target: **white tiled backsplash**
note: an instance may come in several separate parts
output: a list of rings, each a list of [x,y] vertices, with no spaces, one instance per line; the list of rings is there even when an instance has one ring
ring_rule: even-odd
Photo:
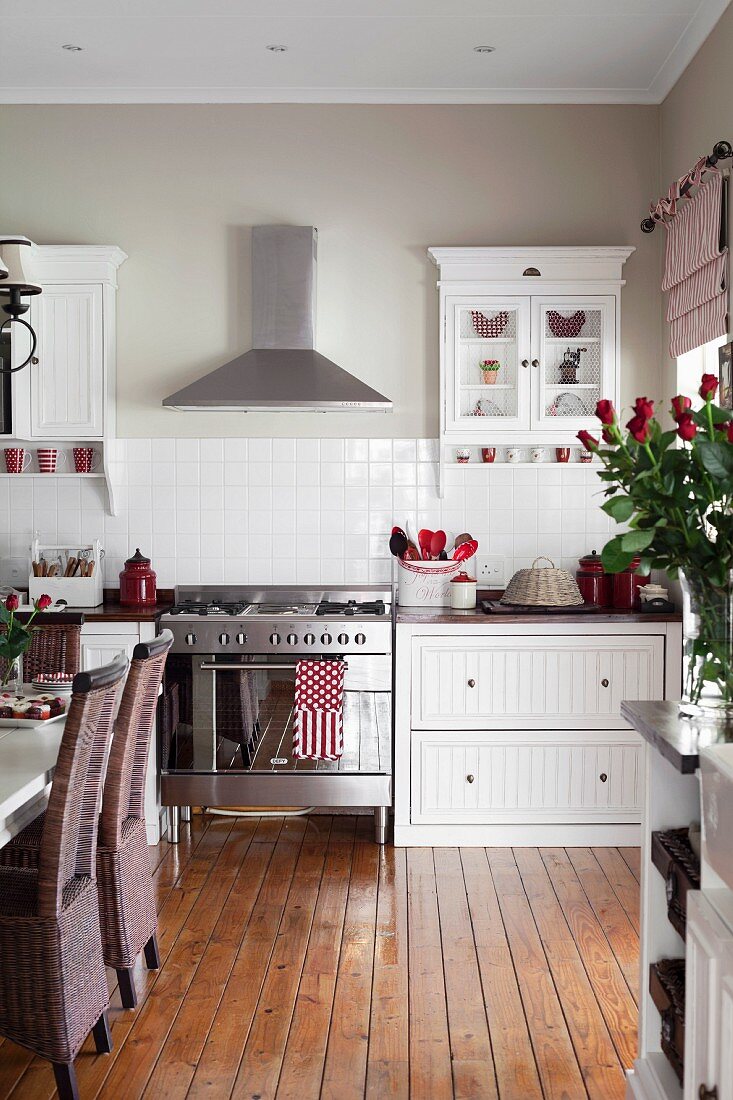
[[[574,572],[578,557],[594,548],[600,551],[613,524],[600,509],[600,483],[594,469],[576,464],[513,468],[508,465],[447,467],[444,499],[436,494],[438,441],[419,439],[131,439],[115,441],[114,475],[120,514],[106,515],[103,482],[92,479],[26,477],[0,479],[0,556],[26,556],[34,531],[44,541],[71,545],[100,537],[106,549],[105,584],[116,587],[123,561],[138,546],[152,558],[160,587],[199,583],[380,583],[392,579],[393,561],[387,548],[391,526],[411,517],[422,526],[457,533],[468,530],[480,541],[480,552],[504,556],[506,578],[542,553]]]

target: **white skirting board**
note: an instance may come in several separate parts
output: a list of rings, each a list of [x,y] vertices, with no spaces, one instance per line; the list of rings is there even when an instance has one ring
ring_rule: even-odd
[[[652,1053],[643,1058],[637,1059],[634,1063],[634,1069],[627,1072],[626,1100],[683,1100],[683,1091],[670,1064],[662,1053]]]
[[[508,823],[487,825],[394,825],[394,846],[399,847],[438,847],[442,846],[481,847],[532,847],[639,846],[641,833],[639,824],[566,824],[558,823],[521,825]]]

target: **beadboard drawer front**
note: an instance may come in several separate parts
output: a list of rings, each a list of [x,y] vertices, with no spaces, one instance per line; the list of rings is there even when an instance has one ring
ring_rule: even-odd
[[[619,742],[615,733],[609,737],[595,731],[582,740],[558,740],[554,731],[528,738],[504,731],[485,736],[465,734],[422,733],[414,731],[412,742],[412,822],[440,824],[522,822],[637,822],[640,818],[643,782],[643,749],[638,739]]]
[[[516,725],[520,728],[596,729],[627,728],[619,713],[622,700],[644,700],[664,697],[664,639],[656,636],[564,636],[523,637],[499,636],[467,640],[463,637],[414,638],[412,662],[412,726],[425,729],[458,728],[489,729]]]

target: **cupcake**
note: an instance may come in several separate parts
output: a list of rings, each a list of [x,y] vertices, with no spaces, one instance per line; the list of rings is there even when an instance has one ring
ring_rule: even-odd
[[[13,718],[23,720],[28,718],[28,712],[32,704],[27,701],[17,701],[13,706]]]
[[[11,705],[5,700],[0,700],[0,719],[13,718],[13,709]]]
[[[35,700],[30,703],[26,717],[30,719],[39,720],[47,720],[51,715],[50,708],[50,704]]]

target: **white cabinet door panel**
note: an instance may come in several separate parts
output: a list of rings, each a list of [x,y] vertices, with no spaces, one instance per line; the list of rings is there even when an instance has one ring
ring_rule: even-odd
[[[605,638],[564,636],[520,639],[509,636],[466,641],[464,637],[414,640],[413,657],[412,725],[419,728],[493,728],[515,722],[527,728],[558,727],[625,728],[619,712],[622,700],[641,700],[663,697],[663,639],[654,637],[618,636]]]
[[[101,667],[111,662],[117,655],[122,654],[131,659],[134,648],[138,640],[137,636],[128,634],[116,635],[105,634],[93,635],[85,635],[83,632],[81,640],[81,666],[83,670],[87,670]]]
[[[585,739],[557,741],[555,732],[532,739],[505,731],[483,736],[467,733],[419,733],[413,734],[412,815],[413,822],[452,823],[492,823],[504,821],[638,821],[642,797],[643,770],[642,746],[636,740],[621,744],[598,733]]]
[[[103,289],[101,284],[46,285],[42,294],[32,299],[31,318],[38,336],[37,363],[31,369],[31,424],[33,438],[94,438],[103,436]]]

